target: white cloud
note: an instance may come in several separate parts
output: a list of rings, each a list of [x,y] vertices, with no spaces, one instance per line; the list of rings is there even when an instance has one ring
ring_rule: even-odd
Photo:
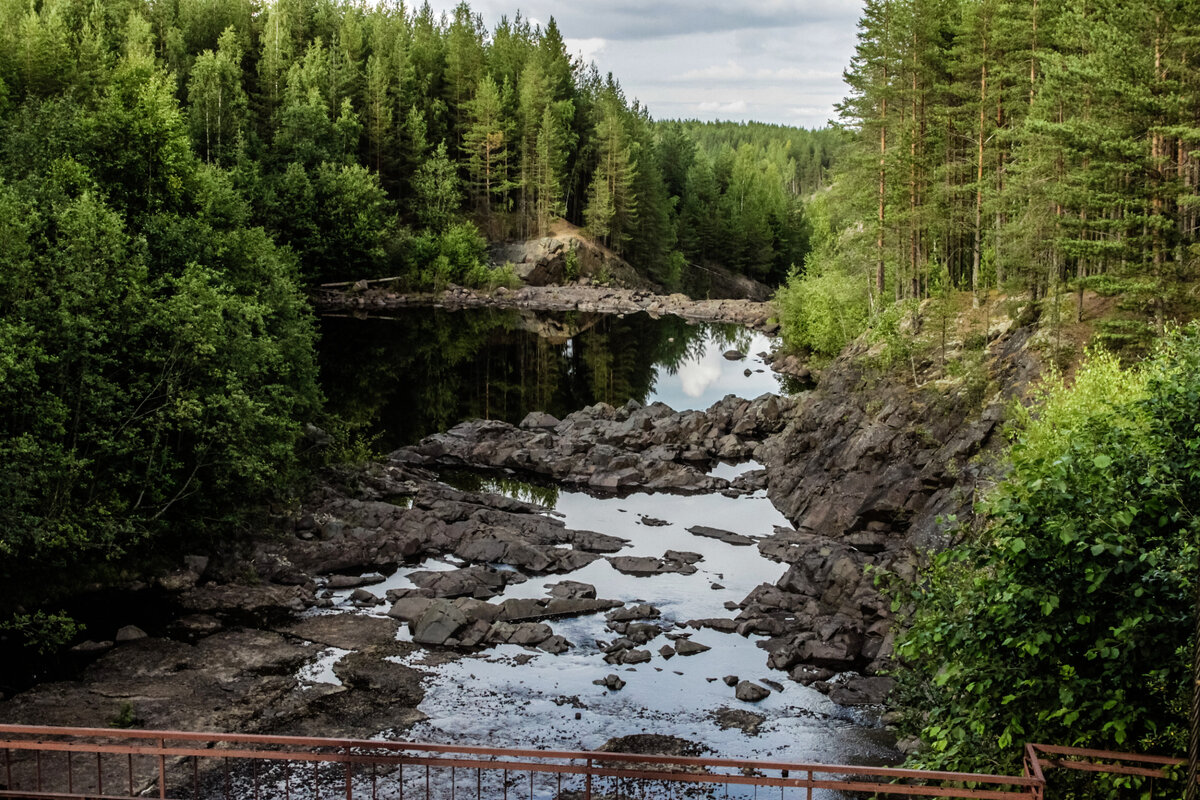
[[[579,56],[585,65],[592,62],[603,53],[608,43],[606,39],[598,37],[590,38],[564,38],[564,44],[568,53]]]
[[[716,113],[739,114],[747,112],[747,103],[743,100],[731,101],[733,102],[723,103],[708,101],[699,103],[696,108],[699,112]]]
[[[680,366],[677,372],[682,390],[687,397],[694,398],[700,397],[721,375],[720,365],[707,358],[700,361],[689,361]]]

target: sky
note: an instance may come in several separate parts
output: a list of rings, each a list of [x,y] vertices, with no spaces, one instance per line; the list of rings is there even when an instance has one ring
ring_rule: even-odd
[[[836,116],[833,106],[846,94],[842,74],[853,54],[857,22],[863,7],[860,0],[561,0],[470,0],[490,31],[503,14],[512,17],[518,9],[526,18],[543,25],[553,15],[571,53],[596,64],[602,73],[613,72],[629,99],[639,99],[656,119],[678,118],[752,120],[807,127],[821,127]],[[429,0],[433,10],[450,12],[457,0]]]

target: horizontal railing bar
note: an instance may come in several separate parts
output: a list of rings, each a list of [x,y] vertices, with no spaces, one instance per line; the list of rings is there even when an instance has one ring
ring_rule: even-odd
[[[1105,759],[1124,761],[1136,761],[1166,765],[1180,765],[1186,762],[1181,758],[1162,756],[1136,754],[1052,745],[1033,744],[1029,746],[1039,753],[1054,755],[1074,756],[1082,758]]]
[[[0,789],[0,797],[23,798],[36,798],[50,800],[58,798],[65,800],[132,800],[130,795],[117,795],[97,794],[93,792],[80,792],[72,793],[16,789],[10,790]]]
[[[1161,778],[1166,768],[1186,763],[1179,758],[1039,744],[1026,744],[1026,776],[1007,776],[880,767],[587,751],[564,751],[317,737],[60,727],[0,724],[0,748],[16,751],[84,753],[183,759],[187,758],[306,762],[385,766],[418,766],[530,773],[531,787],[534,773],[707,784],[819,789],[889,795],[1005,800],[1039,796],[1045,785],[1042,767],[1070,769],[1086,772]],[[0,798],[21,797],[120,800],[120,796],[36,791],[0,788]],[[776,777],[762,772],[782,772]]]
[[[1029,778],[942,771],[926,771],[887,767],[866,767],[795,762],[748,761],[739,759],[706,758],[584,751],[566,751],[495,748],[424,743],[286,736],[258,736],[250,734],[221,734],[169,731],[125,730],[116,732],[111,729],[0,725],[0,733],[105,738],[109,739],[134,738],[174,741],[201,741],[215,744],[237,743],[287,745],[301,747],[326,747],[344,752],[347,747],[370,750],[413,751],[536,758],[540,759],[609,761],[687,766],[740,768],[751,764],[757,769],[810,771],[829,774],[997,783],[1008,785],[1029,785]],[[179,753],[152,748],[135,751],[153,755]],[[8,742],[0,742],[0,746],[21,747],[21,739]],[[232,750],[220,750],[223,756],[234,757]],[[128,749],[108,751],[126,753]],[[205,751],[203,755],[212,755],[212,751]]]
[[[340,751],[328,752],[234,749],[209,749],[146,745],[96,744],[24,740],[0,741],[0,747],[14,750],[99,753],[114,755],[251,759],[256,760],[451,767],[528,772],[592,775],[610,777],[645,777],[650,771],[594,766],[491,759],[441,758],[424,756],[376,755]],[[731,759],[693,759],[684,765],[698,767],[724,766],[817,773],[824,775],[849,775],[916,780],[935,780],[1019,787],[1040,785],[1036,779],[1019,776],[994,776],[969,773],[927,772],[889,768],[850,767],[837,765],[807,766],[740,761]],[[741,776],[733,774],[711,772],[703,773],[660,773],[674,776],[691,774],[703,776],[703,782],[797,787],[808,785],[795,783],[795,779]],[[634,754],[620,754],[625,758],[609,759],[610,754],[591,758],[600,765],[613,760],[654,765],[678,763]]]
[[[1053,767],[1071,769],[1079,771],[1149,777],[1164,777],[1164,767],[1156,768],[1127,766],[1116,764],[1101,764],[1083,761],[1068,761],[1046,760],[1047,765]]]

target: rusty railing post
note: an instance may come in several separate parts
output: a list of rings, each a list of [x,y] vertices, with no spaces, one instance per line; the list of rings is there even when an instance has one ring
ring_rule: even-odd
[[[353,790],[352,779],[353,781],[351,755],[352,751],[350,746],[345,746],[345,755],[346,759],[345,768],[346,800],[353,800]]]
[[[593,764],[593,760],[588,757],[587,762],[586,786],[585,791],[585,800],[592,800],[592,784],[593,778],[592,774]]]
[[[159,776],[158,780],[159,786],[159,794],[160,800],[165,800],[166,796],[166,775],[165,752],[165,739],[158,739],[159,751],[158,758]]]

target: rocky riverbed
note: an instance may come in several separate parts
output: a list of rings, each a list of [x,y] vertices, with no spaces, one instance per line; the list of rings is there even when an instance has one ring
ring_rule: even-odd
[[[615,734],[646,732],[705,742],[728,754],[836,760],[885,761],[892,752],[877,720],[888,689],[893,617],[872,576],[882,570],[910,579],[921,548],[938,541],[940,514],[967,513],[1008,398],[1035,370],[1020,329],[994,342],[983,392],[962,381],[931,380],[919,388],[875,368],[865,345],[828,366],[816,389],[793,396],[727,397],[705,410],[676,411],[661,404],[592,405],[559,418],[533,412],[519,424],[472,420],[393,452],[384,462],[331,470],[298,507],[280,515],[275,533],[187,562],[138,591],[145,601],[172,608],[171,622],[148,631],[117,624],[76,647],[77,678],[42,683],[0,703],[4,721],[103,726],[120,719],[152,727],[365,736],[497,737],[495,718],[514,712],[533,722],[525,729],[502,728],[514,743],[596,747]]]

